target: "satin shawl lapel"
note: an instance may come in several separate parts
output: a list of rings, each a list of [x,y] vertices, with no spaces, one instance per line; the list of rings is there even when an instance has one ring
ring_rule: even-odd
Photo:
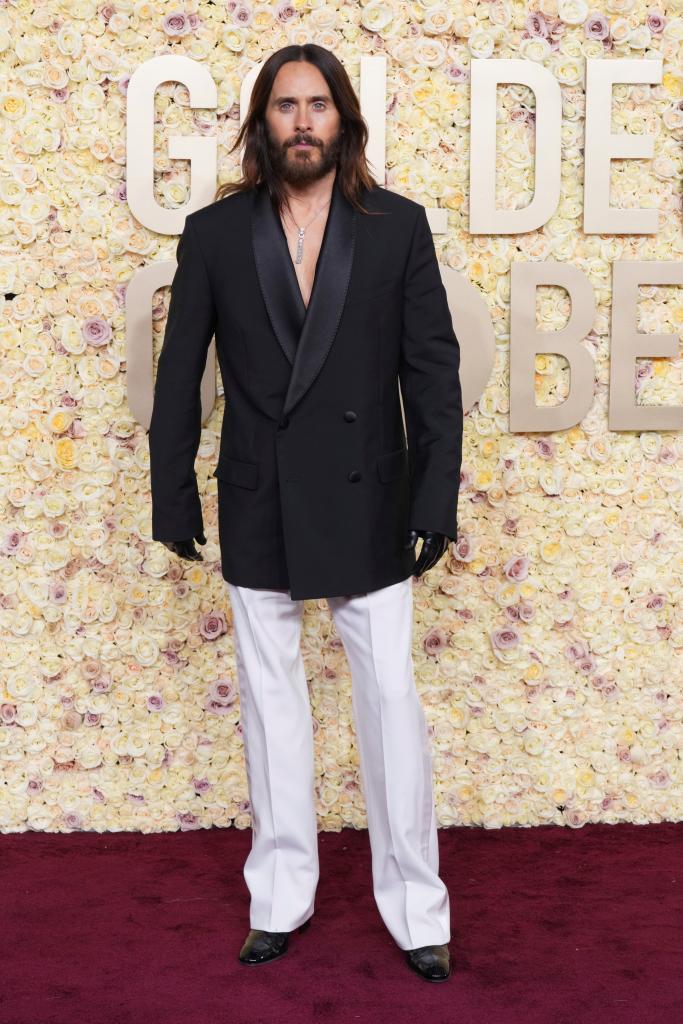
[[[335,179],[326,223],[316,267],[312,292],[306,309],[282,225],[273,208],[265,184],[256,189],[252,212],[252,245],[261,290],[269,317],[278,341],[292,367],[289,384],[282,411],[286,415],[303,396],[319,373],[332,345],[344,306],[353,262],[356,233],[356,210],[344,197]]]

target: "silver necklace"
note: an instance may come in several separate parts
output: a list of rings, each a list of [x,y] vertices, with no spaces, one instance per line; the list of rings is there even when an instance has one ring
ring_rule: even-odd
[[[287,211],[298,231],[295,263],[300,264],[302,260],[304,239],[306,229],[319,214],[331,201],[331,196],[326,203],[321,206],[304,228],[300,227],[295,220],[288,207]]]

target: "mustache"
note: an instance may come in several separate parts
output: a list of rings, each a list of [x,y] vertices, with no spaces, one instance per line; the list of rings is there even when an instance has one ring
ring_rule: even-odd
[[[318,142],[309,136],[297,136],[293,139],[286,143],[286,145],[291,147],[300,143],[305,143],[318,146],[320,142]]]

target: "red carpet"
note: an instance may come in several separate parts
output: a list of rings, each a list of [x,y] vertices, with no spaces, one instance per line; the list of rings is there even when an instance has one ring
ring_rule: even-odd
[[[136,833],[16,834],[2,836],[2,947],[1,1024],[277,1024],[354,1024],[457,1024],[679,1024],[683,1018],[683,825],[661,824],[487,830],[471,828],[440,829],[441,874],[451,893],[453,975],[443,984],[428,983],[411,972],[378,915],[372,895],[367,831],[319,832],[321,874],[312,926],[303,935],[293,934],[287,956],[270,964],[246,967],[236,959],[248,926],[248,894],[241,870],[251,842],[251,831],[224,829],[145,835]]]

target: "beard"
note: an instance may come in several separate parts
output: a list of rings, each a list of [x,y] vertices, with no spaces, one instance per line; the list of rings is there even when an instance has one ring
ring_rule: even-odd
[[[266,123],[265,130],[269,155],[274,172],[281,180],[294,187],[302,187],[323,177],[337,165],[341,149],[342,135],[341,129],[328,143],[323,143],[307,133],[297,133],[282,146],[274,141]],[[311,144],[310,150],[297,150],[293,148],[298,142],[307,142]]]

